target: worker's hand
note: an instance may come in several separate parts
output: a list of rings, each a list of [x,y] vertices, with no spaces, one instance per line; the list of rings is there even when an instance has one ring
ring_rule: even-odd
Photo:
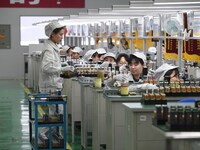
[[[121,66],[120,65],[119,71],[124,73],[128,71],[127,65],[125,64]]]
[[[69,64],[65,61],[66,62],[61,62],[61,65],[62,67],[69,66]]]
[[[147,76],[150,77],[152,77],[155,73],[155,71],[151,69],[149,69],[148,72]]]
[[[105,61],[99,66],[103,68],[104,68],[109,66],[109,62]]]
[[[128,78],[128,75],[126,74],[116,74],[118,75],[114,76],[114,79],[117,81],[121,81],[122,83],[122,81],[126,82]]]
[[[61,71],[63,72],[67,71],[71,71],[74,72],[75,68],[72,66],[64,66],[66,67],[61,67]]]

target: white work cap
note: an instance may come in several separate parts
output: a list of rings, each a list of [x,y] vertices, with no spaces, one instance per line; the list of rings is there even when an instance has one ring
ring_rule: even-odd
[[[45,26],[45,35],[49,37],[50,37],[52,33],[55,29],[65,27],[65,25],[61,25],[61,24],[55,21],[54,21],[50,23]]]
[[[156,54],[157,51],[155,47],[149,47],[148,49],[148,53],[151,54]]]
[[[106,57],[114,57],[112,58],[116,59],[116,55],[115,54],[111,52],[107,52],[104,56],[104,60]]]
[[[165,75],[167,71],[177,68],[179,67],[177,66],[175,66],[165,63],[164,64],[160,66],[160,67],[156,69],[155,74],[156,79],[159,81],[163,81],[164,79],[164,75]]]
[[[72,51],[72,52],[79,53],[80,54],[83,50],[79,47],[75,47]]]
[[[83,57],[84,60],[89,61],[91,58],[92,60],[92,55],[97,51],[95,50],[91,49],[87,51]]]
[[[142,52],[140,52],[136,51],[136,52],[129,54],[132,55],[143,60],[144,63],[146,63],[146,57],[144,53]]]
[[[103,48],[97,48],[96,50],[98,54],[106,54],[106,50]]]
[[[63,46],[62,49],[66,52],[71,48],[67,45]]]

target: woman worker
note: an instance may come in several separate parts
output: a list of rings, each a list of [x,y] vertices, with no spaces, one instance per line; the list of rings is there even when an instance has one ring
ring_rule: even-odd
[[[63,46],[62,48],[66,53],[66,58],[70,58],[71,59],[73,47],[71,47],[67,45]]]
[[[72,66],[67,66],[63,67],[61,66],[60,55],[60,50],[61,50],[59,46],[63,38],[65,26],[62,25],[57,22],[51,22],[45,26],[45,33],[48,38],[45,42],[44,45],[41,57],[41,62],[39,74],[39,91],[42,93],[49,93],[53,92],[58,95],[60,95],[63,87],[63,80],[60,76],[61,72],[68,71],[74,71],[74,67]],[[49,115],[54,115],[56,109],[56,105],[49,105]],[[48,128],[42,128],[42,130],[40,134],[43,136],[48,136]],[[59,106],[59,112],[63,112],[60,109],[63,109]]]
[[[64,31],[65,26],[62,25],[57,22],[52,22],[45,26],[45,33],[48,38],[44,44],[44,45],[41,57],[41,63],[39,75],[39,91],[45,93],[43,92],[47,93],[51,91],[55,91],[59,92],[62,90],[63,86],[63,80],[60,76],[61,72],[68,71],[68,70],[73,71],[74,71],[74,67],[73,66],[69,66],[61,67],[61,64],[59,50],[60,52],[59,44],[62,40],[63,39]]]
[[[179,74],[178,66],[175,66],[170,64],[164,63],[164,64],[160,66],[160,67],[156,69],[155,74],[155,78],[156,76],[157,81],[167,81],[169,83],[174,82],[178,82],[180,81]]]
[[[144,53],[140,52],[135,52],[131,54],[130,55],[128,62],[130,72],[128,73],[121,73],[115,76],[114,76],[112,80],[110,79],[109,78],[107,82],[104,82],[108,84],[106,85],[113,86],[115,82],[116,82],[119,87],[121,83],[143,83],[143,81],[141,77],[142,77],[142,73],[144,66],[146,62],[146,55],[145,57]]]
[[[129,55],[128,55],[124,53],[120,53],[117,57],[116,61],[116,65],[119,66],[119,71],[121,72],[125,72],[123,73],[128,72],[128,65]]]
[[[144,66],[146,62],[146,55],[145,57],[144,53],[140,52],[135,52],[131,54],[130,55],[128,62],[130,72],[127,74],[120,74],[115,76],[114,78],[116,81],[137,83],[141,83],[143,82],[142,79],[142,74]]]
[[[71,54],[72,59],[76,60],[80,59],[80,54],[81,54],[83,50],[79,47],[74,47],[74,49],[72,49],[72,56]]]
[[[112,63],[112,67],[115,67],[116,65],[116,55],[115,54],[111,52],[107,52],[104,56],[103,63],[99,66],[102,67],[108,67],[110,63],[111,65]]]

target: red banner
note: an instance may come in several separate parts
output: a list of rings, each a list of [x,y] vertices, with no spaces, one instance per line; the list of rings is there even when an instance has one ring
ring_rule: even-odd
[[[85,0],[1,0],[0,5],[0,7],[7,8],[84,8],[85,6]]]

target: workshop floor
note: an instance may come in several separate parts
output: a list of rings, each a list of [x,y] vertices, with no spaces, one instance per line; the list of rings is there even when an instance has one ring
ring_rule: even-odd
[[[29,137],[28,113],[28,102],[26,98],[27,94],[25,93],[30,92],[25,86],[24,88],[22,81],[16,80],[0,80],[0,150],[30,150]],[[67,149],[71,150],[81,150],[81,141],[80,132],[81,134],[80,124],[78,123],[75,128],[75,141],[72,145],[71,140],[71,127],[70,118],[69,120],[67,142],[68,144]],[[92,150],[92,148],[88,146],[87,150]],[[91,143],[91,139],[89,139],[89,143]]]
[[[17,80],[0,80],[0,150],[30,150],[29,140],[29,136],[28,115],[28,104],[26,99],[25,98],[25,94],[23,89],[20,85],[20,82]]]

